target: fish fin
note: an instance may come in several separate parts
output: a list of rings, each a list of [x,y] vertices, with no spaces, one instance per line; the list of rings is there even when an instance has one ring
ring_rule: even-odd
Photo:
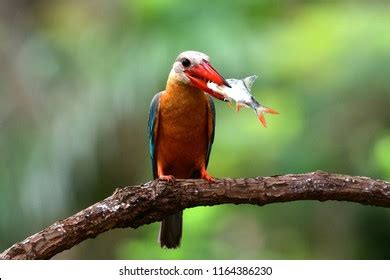
[[[243,81],[248,90],[250,91],[253,85],[253,84],[258,77],[257,75],[252,75],[254,76],[250,76],[243,79]]]
[[[237,113],[240,112],[240,109],[245,106],[239,103],[236,103],[236,111]]]

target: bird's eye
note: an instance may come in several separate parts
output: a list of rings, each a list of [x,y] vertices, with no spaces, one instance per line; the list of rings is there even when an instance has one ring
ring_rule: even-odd
[[[182,58],[181,64],[185,67],[189,67],[191,64],[190,60],[186,58],[184,58],[183,60]]]

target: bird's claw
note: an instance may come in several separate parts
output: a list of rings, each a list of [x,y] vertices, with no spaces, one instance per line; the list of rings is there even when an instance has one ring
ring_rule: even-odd
[[[160,175],[159,178],[159,180],[167,181],[169,183],[173,184],[175,181],[175,177],[172,175]]]
[[[201,179],[205,179],[206,180],[210,183],[214,183],[216,182],[215,178],[214,178],[208,174],[208,172],[204,169],[202,169],[201,172]]]

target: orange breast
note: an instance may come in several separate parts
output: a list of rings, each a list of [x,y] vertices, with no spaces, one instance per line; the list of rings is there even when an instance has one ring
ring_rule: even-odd
[[[205,164],[208,145],[208,105],[206,95],[201,91],[192,87],[180,84],[173,83],[168,85],[166,92],[160,97],[159,118],[159,122],[156,143],[156,157],[158,172],[159,174],[172,175],[178,178],[192,178]]]

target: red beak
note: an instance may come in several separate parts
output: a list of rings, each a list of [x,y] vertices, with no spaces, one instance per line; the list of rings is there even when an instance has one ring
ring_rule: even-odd
[[[220,100],[227,101],[224,95],[216,92],[207,87],[207,81],[211,81],[219,85],[224,85],[228,87],[231,87],[225,79],[210,65],[208,61],[204,60],[199,64],[194,66],[184,71],[186,75],[191,81],[193,86],[194,86]]]

